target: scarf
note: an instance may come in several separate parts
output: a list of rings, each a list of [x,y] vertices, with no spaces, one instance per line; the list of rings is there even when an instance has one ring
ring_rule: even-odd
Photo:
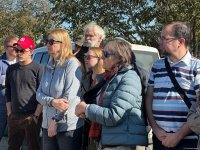
[[[96,122],[92,121],[91,124],[91,126],[89,132],[89,137],[98,141],[100,141],[101,135],[101,133],[102,125]],[[104,78],[105,81],[106,79],[107,83],[108,83],[109,80],[119,71],[119,67],[115,67],[110,71],[105,71]],[[102,87],[99,97],[97,105],[102,106],[103,104],[103,98],[106,87],[107,86]],[[108,85],[106,83],[105,85]]]

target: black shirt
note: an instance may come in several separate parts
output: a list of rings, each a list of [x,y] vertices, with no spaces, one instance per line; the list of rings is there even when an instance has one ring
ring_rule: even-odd
[[[37,106],[36,96],[36,92],[40,82],[43,71],[43,67],[35,62],[33,60],[30,64],[26,65],[21,65],[18,63],[12,65],[8,67],[6,74],[6,85],[7,87],[6,92],[7,102],[11,102],[12,113],[17,114],[29,114],[34,113],[35,110]]]

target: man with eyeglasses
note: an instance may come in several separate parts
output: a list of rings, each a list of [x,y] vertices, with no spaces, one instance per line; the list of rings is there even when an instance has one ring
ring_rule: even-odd
[[[29,150],[39,150],[39,135],[41,124],[41,115],[42,107],[36,100],[36,92],[39,85],[43,70],[42,66],[31,60],[31,56],[33,52],[34,48],[34,43],[32,39],[26,36],[22,36],[17,42],[14,46],[15,51],[17,54],[18,63],[12,65],[8,67],[6,74],[6,88],[7,86],[6,93],[7,102],[6,104],[7,108],[8,122],[8,150],[19,150],[22,145],[24,138],[26,138]]]
[[[151,126],[153,130],[153,150],[174,150],[193,149],[197,148],[197,137],[189,128],[187,122],[187,116],[189,108],[185,100],[175,87],[171,79],[171,74],[174,74],[175,78],[182,89],[189,99],[190,103],[195,102],[198,98],[200,90],[200,61],[192,56],[191,55],[189,49],[190,34],[190,30],[188,26],[184,23],[180,22],[173,22],[173,23],[166,25],[161,32],[159,40],[160,48],[167,54],[166,58],[158,60],[153,64],[149,79],[147,92],[146,99],[146,107],[148,119]],[[166,67],[167,61],[170,65],[167,68],[171,68],[172,73],[168,73]]]
[[[5,89],[5,85],[6,71],[9,65],[16,63],[16,53],[13,47],[13,43],[14,44],[17,42],[18,38],[14,36],[10,36],[6,38],[4,42],[4,47],[5,51],[1,57],[0,55],[0,142],[2,138],[3,137],[7,122],[6,104]]]

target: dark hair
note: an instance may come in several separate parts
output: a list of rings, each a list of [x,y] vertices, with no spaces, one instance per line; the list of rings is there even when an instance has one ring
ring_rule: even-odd
[[[190,34],[191,36],[190,31],[191,31],[189,26],[185,23],[181,22],[173,22],[169,25],[172,25],[172,34],[175,38],[179,39],[180,38],[184,38],[185,40],[185,45],[186,47],[189,46],[190,42]]]
[[[5,39],[3,45],[4,43],[4,48],[6,48],[8,43],[12,40],[16,40],[14,39],[18,40],[18,37],[13,35],[11,35],[9,36]]]

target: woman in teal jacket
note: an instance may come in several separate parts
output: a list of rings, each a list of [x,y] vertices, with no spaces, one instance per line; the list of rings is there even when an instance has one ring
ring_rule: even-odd
[[[97,104],[86,104],[84,101],[77,105],[75,112],[77,116],[84,118],[85,117],[92,121],[89,136],[100,141],[101,149],[108,150],[114,149],[127,150],[131,150],[135,149],[136,145],[140,145],[144,146],[147,145],[147,134],[144,121],[143,114],[141,110],[142,96],[142,92],[141,81],[135,64],[131,62],[135,62],[135,58],[131,49],[130,45],[126,42],[120,39],[116,39],[109,42],[106,45],[103,51],[103,66],[106,71],[104,78],[106,82],[99,92],[97,92],[96,98]]]

